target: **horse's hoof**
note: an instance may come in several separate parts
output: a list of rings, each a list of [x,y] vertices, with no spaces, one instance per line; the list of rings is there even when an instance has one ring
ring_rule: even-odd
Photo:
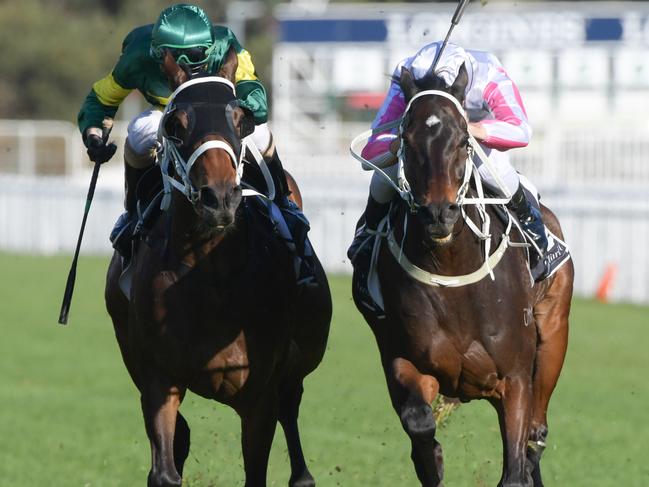
[[[400,417],[403,427],[411,438],[430,439],[434,438],[436,430],[436,425],[431,407],[427,404],[418,404],[414,405],[406,404],[401,411]]]
[[[150,472],[148,478],[147,487],[181,487],[182,483],[181,477],[177,474],[171,475],[164,473],[156,473]]]
[[[315,487],[315,481],[308,471],[306,473],[302,474],[299,478],[295,479],[291,478],[289,482],[289,487]]]

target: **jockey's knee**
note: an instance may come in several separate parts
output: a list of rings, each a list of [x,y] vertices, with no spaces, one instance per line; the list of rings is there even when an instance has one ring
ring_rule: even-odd
[[[152,165],[155,161],[157,152],[155,146],[144,150],[143,152],[138,152],[132,145],[127,137],[124,147],[124,160],[126,164],[136,169],[145,169]]]
[[[504,152],[495,150],[491,150],[488,156],[490,164],[498,174],[508,192],[512,194],[518,189],[519,183],[519,176],[517,172],[510,162],[509,155]],[[489,169],[487,165],[479,162],[478,171],[483,181],[496,190],[500,190],[500,186],[496,178]]]
[[[382,204],[390,202],[395,197],[396,193],[395,189],[381,176],[375,172],[372,177],[370,185],[370,195],[375,202]],[[395,182],[396,182],[398,171],[397,164],[383,169],[384,172]]]
[[[272,134],[267,123],[262,123],[264,124],[257,125],[251,137],[253,142],[264,158],[267,159],[272,157],[275,151],[275,146]]]
[[[124,156],[125,162],[133,168],[143,169],[151,165],[155,161],[158,128],[163,113],[155,109],[150,109],[143,112],[133,119],[128,125]]]

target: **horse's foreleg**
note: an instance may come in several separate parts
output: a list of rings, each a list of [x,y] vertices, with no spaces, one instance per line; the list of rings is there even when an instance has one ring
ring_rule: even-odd
[[[315,482],[306,465],[300,439],[298,424],[299,408],[302,396],[303,390],[302,382],[300,381],[292,385],[284,388],[280,391],[279,420],[284,432],[287,443],[291,467],[291,476],[289,482],[289,487],[311,487],[315,486]]]
[[[539,338],[536,353],[536,364],[533,385],[533,405],[529,440],[527,452],[528,468],[531,472],[535,487],[543,487],[539,463],[545,447],[545,443],[548,432],[547,417],[547,411],[550,399],[559,378],[567,347],[568,335],[568,319],[570,307],[572,277],[567,266],[558,272],[552,285],[544,299],[534,308]]]
[[[268,461],[278,417],[278,403],[276,394],[262,396],[247,411],[240,411],[242,428],[242,448],[246,478],[245,487],[265,487]]]
[[[498,413],[503,445],[503,472],[499,487],[532,487],[532,479],[526,468],[526,449],[529,431],[532,396],[531,380],[506,378],[504,392],[499,402],[494,403]]]
[[[403,427],[410,439],[412,444],[411,457],[418,477],[424,487],[441,487],[443,476],[443,461],[441,445],[435,440],[436,425],[432,409],[430,405],[435,398],[439,390],[439,384],[436,379],[431,376],[421,374],[411,362],[402,358],[398,358],[389,363],[384,365],[389,391],[393,406],[400,418]]]
[[[148,487],[181,487],[182,480],[177,467],[177,462],[181,469],[189,449],[189,430],[184,419],[178,415],[178,409],[182,400],[185,390],[177,387],[164,386],[159,384],[147,384],[143,389],[141,399],[146,429],[151,445],[152,455],[152,466],[148,476]],[[176,440],[176,427],[179,422],[180,429],[177,442]],[[174,456],[176,450],[181,457],[175,461]]]
[[[181,413],[177,412],[174,440],[174,461],[177,471],[182,478],[183,473],[184,464],[189,454],[190,446],[190,429],[187,422]]]

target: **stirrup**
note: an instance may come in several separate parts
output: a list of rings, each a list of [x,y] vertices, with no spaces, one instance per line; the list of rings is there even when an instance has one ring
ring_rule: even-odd
[[[296,280],[296,284],[298,288],[303,287],[317,287],[318,285],[315,274],[304,261],[304,259],[299,259],[301,260],[300,267]]]
[[[544,280],[548,277],[550,272],[550,268],[549,263],[546,257],[539,259],[537,263],[532,268],[532,263],[530,260],[530,271],[534,282],[540,282]]]
[[[131,249],[130,245],[135,227],[135,218],[128,212],[124,212],[119,216],[109,237],[114,249],[118,251],[121,256],[127,259],[130,258]]]
[[[383,232],[369,228],[364,224],[356,230],[355,236],[347,251],[347,256],[352,264],[360,257],[365,257],[370,258],[373,249],[372,244],[377,236],[382,237],[386,237],[388,234],[387,230]]]

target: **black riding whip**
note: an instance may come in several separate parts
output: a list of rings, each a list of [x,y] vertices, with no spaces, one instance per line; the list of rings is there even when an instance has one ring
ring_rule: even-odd
[[[102,138],[104,144],[102,149],[104,153],[96,154],[93,158],[89,148],[89,155],[94,162],[94,166],[88,190],[84,212],[81,226],[71,267],[69,272],[65,289],[58,322],[59,324],[66,325],[68,320],[68,316],[75,284],[77,263],[81,244],[91,204],[93,198],[101,164],[107,161],[114,154],[116,147],[114,143],[106,144],[113,122],[106,118],[103,123]]]
[[[71,267],[68,276],[60,312],[58,323],[63,325],[67,324],[69,310],[73,293],[76,276],[76,272],[77,264],[80,248],[91,203],[93,198],[100,167],[100,163],[95,162],[87,196],[82,222]]]
[[[466,7],[471,0],[460,0],[457,7],[455,12],[451,21],[451,25],[448,31],[445,39],[436,54],[431,70],[433,72],[447,44],[454,27],[458,25]]]

